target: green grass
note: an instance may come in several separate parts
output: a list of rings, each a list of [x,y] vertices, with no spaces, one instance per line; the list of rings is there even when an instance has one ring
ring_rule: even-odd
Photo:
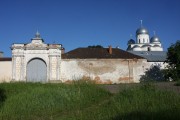
[[[180,80],[177,80],[175,84],[175,86],[180,86]]]
[[[128,88],[116,94],[112,94],[105,90],[92,83],[80,82],[76,82],[72,84],[51,84],[29,83],[4,83],[0,84],[0,119],[5,120],[121,120],[138,119],[144,120],[151,119],[180,119],[180,95],[172,92],[164,91],[157,90],[153,85],[149,85],[137,86],[132,88]]]

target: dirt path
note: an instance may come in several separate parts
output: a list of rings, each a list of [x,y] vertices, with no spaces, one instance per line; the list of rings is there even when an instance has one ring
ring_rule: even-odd
[[[119,84],[105,85],[103,85],[99,86],[111,92],[112,93],[116,93],[125,89],[131,88],[142,85],[141,83],[135,83],[131,84]],[[180,94],[180,86],[175,86],[175,84],[174,86],[175,82],[157,82],[159,83],[155,83],[153,84],[157,87],[156,88],[164,90],[173,91]]]

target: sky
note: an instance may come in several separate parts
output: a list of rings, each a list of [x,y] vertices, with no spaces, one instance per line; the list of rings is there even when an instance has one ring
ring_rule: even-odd
[[[3,51],[5,57],[11,57],[11,50],[10,48],[13,43],[23,43],[25,44],[30,43],[36,32],[39,31],[39,32],[46,43],[51,44],[53,43],[62,44],[66,52],[74,49],[80,47],[86,47],[90,45],[101,45],[104,47],[108,47],[110,44],[113,48],[118,46],[121,49],[126,50],[128,41],[131,37],[130,36],[131,33],[133,39],[136,39],[136,31],[140,26],[140,20],[143,20],[143,25],[149,32],[151,38],[153,35],[153,31],[156,31],[156,35],[158,35],[161,40],[164,50],[167,51],[167,49],[171,44],[176,42],[176,40],[180,40],[180,0],[0,0],[0,51]]]

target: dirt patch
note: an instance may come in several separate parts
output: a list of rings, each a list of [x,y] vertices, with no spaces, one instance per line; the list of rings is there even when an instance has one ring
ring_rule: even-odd
[[[158,82],[160,83],[156,83],[155,86],[160,89],[167,90],[169,91],[170,90],[180,94],[180,86],[175,86],[175,83],[177,82]]]

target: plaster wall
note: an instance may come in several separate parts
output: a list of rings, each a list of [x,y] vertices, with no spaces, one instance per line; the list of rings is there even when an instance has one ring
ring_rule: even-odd
[[[0,82],[10,82],[12,77],[12,61],[0,61]]]
[[[147,69],[150,69],[152,65],[153,66],[160,66],[161,69],[166,69],[166,68],[168,64],[169,63],[159,62],[147,62],[145,65],[146,70]]]
[[[96,83],[103,84],[124,83],[138,83],[142,75],[144,75],[144,72],[154,65],[160,65],[162,70],[163,69],[168,65],[161,62],[148,62],[144,59],[137,59],[139,60],[133,59],[124,60],[122,59],[62,59],[61,58],[61,62],[52,62],[57,69],[54,69],[54,67],[51,68],[52,73],[54,73],[58,72],[60,74],[52,74],[52,78],[54,78],[54,80],[60,80],[63,82],[67,82],[75,80],[84,79],[90,79],[96,82]],[[10,82],[12,79],[12,61],[0,61],[0,82]],[[51,61],[60,61],[56,59],[56,57]],[[30,58],[38,57],[34,55]],[[28,62],[29,59],[24,60]],[[56,70],[55,71],[55,72],[52,71]]]
[[[141,67],[147,63],[148,62],[144,59],[138,59],[140,60],[134,59],[89,59],[62,59],[61,64],[61,78],[62,82],[65,82],[74,80],[85,79],[89,79],[93,80],[97,83],[107,84],[120,83],[130,83],[139,82],[140,77],[144,74],[143,71],[143,67]]]

